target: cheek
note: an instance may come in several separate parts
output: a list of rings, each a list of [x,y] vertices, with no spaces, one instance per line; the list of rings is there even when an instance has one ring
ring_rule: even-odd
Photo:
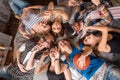
[[[49,31],[50,27],[50,26],[48,25],[46,26]]]
[[[54,53],[51,53],[49,54],[50,58],[55,56],[52,54]]]
[[[87,39],[87,41],[85,38],[84,43],[84,44],[89,45],[90,44],[90,40]]]

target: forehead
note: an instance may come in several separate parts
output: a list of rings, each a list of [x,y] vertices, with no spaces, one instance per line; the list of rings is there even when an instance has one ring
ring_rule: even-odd
[[[52,26],[60,24],[58,25],[62,25],[61,24],[60,22],[54,22]]]
[[[65,40],[62,40],[58,42],[58,44],[63,43],[69,43],[69,42]]]

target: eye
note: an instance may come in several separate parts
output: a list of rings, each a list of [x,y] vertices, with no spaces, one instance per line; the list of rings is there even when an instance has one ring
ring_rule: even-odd
[[[62,29],[58,27],[57,30],[58,30]]]
[[[46,28],[46,26],[43,26],[43,28]]]
[[[53,30],[56,30],[56,28],[53,28]]]

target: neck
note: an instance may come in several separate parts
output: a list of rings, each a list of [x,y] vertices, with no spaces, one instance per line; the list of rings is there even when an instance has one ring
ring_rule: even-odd
[[[91,46],[93,47],[101,41],[101,37],[94,37],[95,41]]]
[[[51,60],[51,66],[52,66],[56,65],[54,64],[54,60]]]
[[[70,48],[65,51],[69,54],[73,53],[72,52],[72,47],[68,47]]]

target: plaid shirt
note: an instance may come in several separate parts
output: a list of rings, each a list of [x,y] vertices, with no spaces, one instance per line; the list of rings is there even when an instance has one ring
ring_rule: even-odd
[[[102,4],[96,7],[98,7],[92,10],[92,11],[87,14],[87,16],[84,21],[86,26],[88,26],[89,23],[91,20],[93,20],[93,18],[91,18],[90,16],[93,16],[93,17],[97,15],[100,17],[96,19],[101,19],[101,20],[93,25],[107,25],[108,23],[110,23],[111,19],[110,15],[107,9],[106,9],[104,4]],[[98,10],[96,11],[96,14],[91,14],[93,11]],[[95,19],[95,18],[94,19]]]
[[[98,5],[98,9],[100,12],[101,19],[102,19],[99,23],[103,25],[108,25],[106,24],[110,23],[111,19],[110,15],[108,11],[105,7],[104,5],[100,5],[99,7]]]
[[[13,64],[8,67],[7,71],[12,77],[12,79],[10,80],[33,80],[34,70],[35,69],[32,69],[28,71],[26,72],[28,73],[25,73],[21,72],[21,71],[18,66],[17,63],[16,59]],[[26,44],[26,46],[25,51],[22,52],[20,58],[20,62],[22,63],[26,56],[29,51],[34,47],[35,43],[36,42],[28,41]],[[25,66],[25,65],[24,64],[24,66]]]
[[[22,20],[22,22],[25,27],[24,26],[25,33],[26,31],[29,35],[30,33],[31,28],[32,30],[33,25],[37,23],[42,22],[43,18],[44,17],[40,15],[36,10],[36,12],[33,10],[28,11],[27,13]],[[34,11],[34,12],[33,13],[33,11]]]

